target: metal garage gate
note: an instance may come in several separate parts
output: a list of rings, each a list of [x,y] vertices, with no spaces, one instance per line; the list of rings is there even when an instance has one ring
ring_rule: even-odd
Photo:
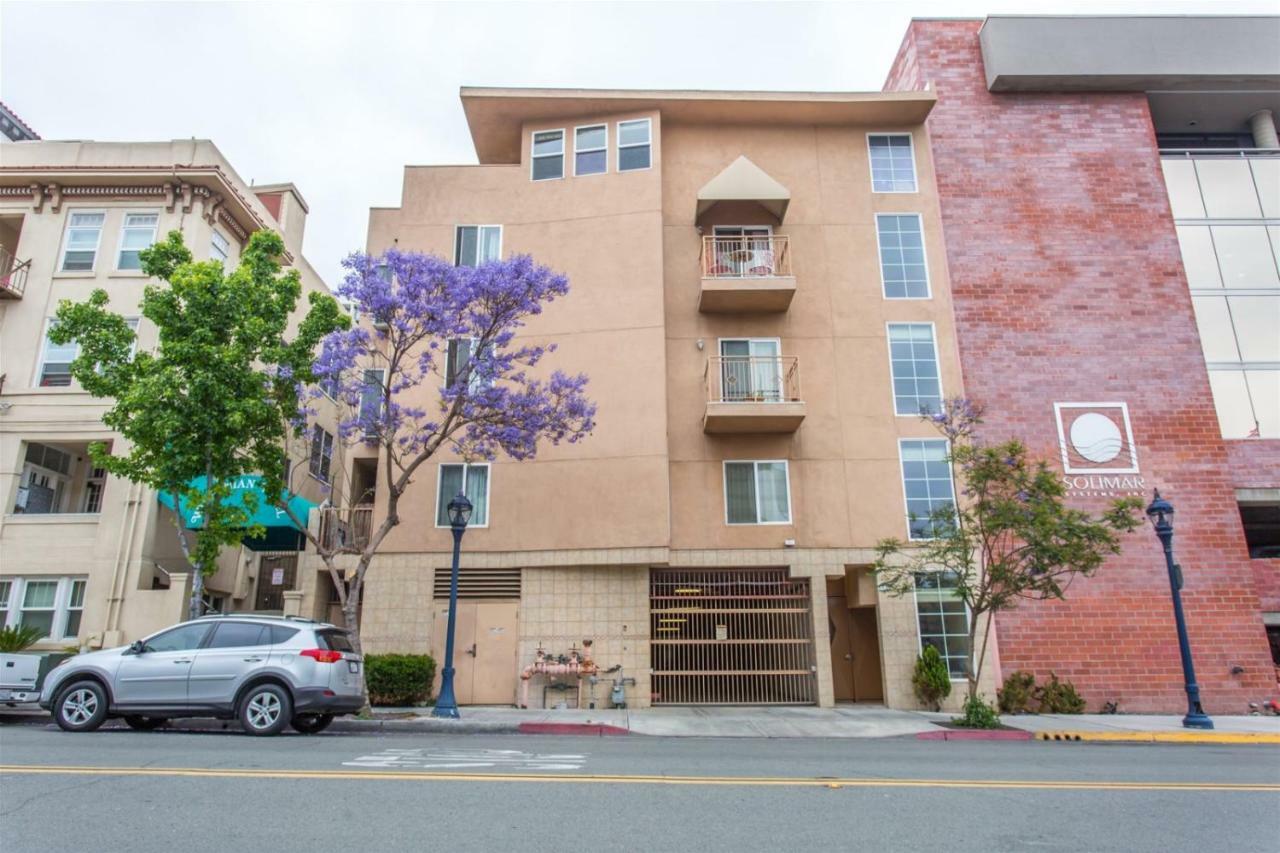
[[[807,704],[816,702],[810,587],[807,579],[788,579],[786,569],[686,570],[652,570],[650,595],[653,704]]]

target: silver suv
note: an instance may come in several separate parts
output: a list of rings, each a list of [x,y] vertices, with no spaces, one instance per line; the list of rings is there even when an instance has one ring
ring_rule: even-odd
[[[75,656],[53,670],[46,678],[39,702],[66,732],[93,731],[109,717],[122,717],[132,729],[149,731],[176,717],[238,718],[246,732],[255,735],[275,735],[289,725],[306,735],[324,730],[337,714],[353,713],[364,707],[362,657],[353,652],[348,632],[332,625],[297,618],[248,615],[213,615],[179,624],[127,646]]]

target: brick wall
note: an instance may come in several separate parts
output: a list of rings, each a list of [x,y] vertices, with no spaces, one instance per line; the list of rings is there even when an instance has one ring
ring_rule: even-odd
[[[1228,452],[1221,440],[1161,172],[1147,102],[1143,94],[991,94],[986,90],[976,21],[914,21],[887,81],[886,89],[936,88],[940,99],[927,124],[934,156],[966,389],[989,408],[985,436],[993,441],[1016,435],[1055,467],[1060,467],[1053,402],[1127,401],[1143,476],[1177,507],[1175,549],[1186,576],[1184,601],[1203,699],[1210,713],[1244,713],[1248,704],[1277,692],[1254,579],[1236,508]],[[1025,669],[1072,679],[1093,708],[1117,699],[1123,711],[1180,711],[1185,700],[1163,556],[1147,527],[1129,536],[1122,552],[1094,577],[1071,585],[1066,602],[1028,603],[997,619],[1002,671]],[[1076,498],[1082,508],[1101,509],[1104,504]]]

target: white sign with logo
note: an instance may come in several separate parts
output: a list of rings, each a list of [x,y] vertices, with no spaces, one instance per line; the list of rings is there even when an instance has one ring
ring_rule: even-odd
[[[1063,482],[1069,496],[1112,497],[1145,494],[1146,486],[1140,471],[1127,404],[1123,402],[1067,402],[1053,404],[1064,473]]]

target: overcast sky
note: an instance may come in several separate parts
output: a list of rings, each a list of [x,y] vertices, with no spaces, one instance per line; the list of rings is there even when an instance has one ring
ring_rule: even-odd
[[[0,97],[45,139],[150,140],[196,137],[212,139],[244,179],[263,183],[293,181],[311,206],[303,252],[331,286],[339,282],[341,257],[363,247],[368,207],[399,205],[403,165],[476,162],[457,93],[461,85],[633,88],[820,90],[879,90],[911,16],[980,16],[990,13],[1276,13],[1277,0],[1202,0],[1195,2],[1008,2],[977,0],[822,3],[334,3],[199,2],[63,3],[6,1],[0,4]]]

